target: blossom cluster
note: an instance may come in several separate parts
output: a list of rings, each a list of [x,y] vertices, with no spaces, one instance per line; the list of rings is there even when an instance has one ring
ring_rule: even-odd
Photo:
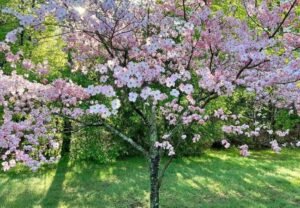
[[[230,143],[225,139],[224,138],[221,142],[221,143],[227,150],[230,146]]]
[[[169,141],[162,141],[164,142],[159,143],[161,142],[155,142],[154,146],[156,147],[154,148],[160,148],[166,150],[168,150],[168,155],[171,156],[175,155],[174,147],[171,145]]]
[[[274,140],[270,142],[272,150],[277,153],[279,153],[281,150],[281,148],[280,148],[278,143],[277,140]]]
[[[149,65],[149,64],[145,62],[141,62],[137,63],[129,62],[126,68],[121,68],[123,67],[118,66],[113,69],[114,77],[115,79],[116,77],[116,85],[119,87],[127,86],[129,88],[140,88],[143,84],[145,82],[150,82],[156,80],[164,70],[165,69],[158,65],[150,66]]]
[[[245,144],[239,147],[240,151],[240,155],[244,157],[246,157],[250,156],[250,152],[248,150],[249,146],[248,148],[248,145]]]

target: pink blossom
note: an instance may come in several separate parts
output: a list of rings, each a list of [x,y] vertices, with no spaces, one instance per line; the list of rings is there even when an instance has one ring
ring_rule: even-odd
[[[175,96],[173,97],[178,97],[180,93],[178,90],[174,89],[172,89],[172,92],[171,90],[170,95]]]
[[[9,63],[13,63],[19,60],[19,55],[17,54],[15,55],[9,52],[9,53],[6,54],[6,61],[11,62]]]
[[[193,85],[189,84],[183,85],[182,83],[179,87],[182,92],[184,92],[189,95],[189,94],[193,93],[194,89]]]
[[[2,166],[4,171],[8,171],[10,168],[9,163],[7,162],[2,162]]]
[[[224,138],[221,142],[221,143],[227,150],[230,146],[230,143],[225,139]]]
[[[131,92],[129,94],[129,98],[128,98],[130,102],[136,102],[138,95],[137,93]]]
[[[248,150],[248,145],[245,144],[239,147],[240,149],[240,155],[244,157],[248,157],[250,154]]]
[[[198,142],[201,138],[202,137],[198,134],[195,134],[192,140],[194,144],[195,143]]]
[[[279,137],[283,137],[289,134],[289,130],[283,131],[278,130],[275,132]]]
[[[274,140],[270,142],[272,150],[277,153],[280,153],[281,149],[279,146],[278,142],[275,140]]]
[[[121,103],[119,99],[115,99],[111,102],[112,108],[112,109],[116,110],[120,108],[121,107]]]
[[[158,142],[155,142],[154,146],[157,148],[159,148],[163,149],[168,150],[168,156],[172,156],[175,155],[174,147],[168,142],[170,141],[163,141],[162,143]]]
[[[22,63],[22,64],[24,68],[29,70],[33,68],[34,67],[33,63],[29,60],[28,59],[24,59]]]
[[[6,34],[6,36],[5,41],[9,43],[15,43],[17,40],[17,34],[21,32],[22,32],[23,29],[22,28],[18,28]]]

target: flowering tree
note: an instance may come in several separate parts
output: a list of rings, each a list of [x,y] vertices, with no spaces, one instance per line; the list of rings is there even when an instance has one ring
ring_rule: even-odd
[[[210,118],[232,120],[235,124],[222,127],[226,133],[244,134],[248,135],[259,134],[259,129],[251,130],[251,126],[242,123],[243,115],[226,114],[220,109],[211,114],[206,111],[206,106],[213,100],[223,96],[230,96],[238,89],[244,89],[254,93],[258,101],[264,105],[271,103],[281,108],[292,108],[300,114],[300,93],[297,83],[300,79],[300,62],[299,55],[300,41],[298,31],[300,20],[296,10],[299,0],[293,0],[275,5],[265,0],[259,6],[252,0],[244,1],[244,9],[247,14],[247,19],[240,19],[231,14],[227,14],[209,9],[212,1],[198,0],[136,1],[102,0],[49,0],[32,9],[25,15],[8,8],[3,11],[18,18],[21,26],[7,34],[5,42],[0,43],[0,52],[4,54],[11,67],[22,68],[38,77],[35,82],[17,72],[0,74],[0,102],[3,113],[3,119],[0,131],[0,151],[5,171],[15,166],[18,161],[36,170],[41,164],[57,160],[50,153],[58,149],[55,132],[50,120],[57,116],[68,118],[79,124],[83,128],[87,126],[103,127],[130,144],[149,160],[150,182],[150,206],[154,208],[159,207],[159,190],[165,173],[182,141],[197,143],[201,138],[201,132],[190,132],[193,126],[204,125]],[[56,26],[61,31],[58,35],[65,41],[66,47],[72,57],[72,70],[81,73],[94,84],[87,86],[80,86],[71,80],[58,79],[52,82],[44,78],[47,73],[47,65],[26,59],[21,52],[12,50],[11,46],[17,39],[20,32],[27,28],[43,31],[48,25]],[[138,116],[146,129],[142,144],[115,125],[116,121],[122,119],[126,122],[130,118],[122,116],[122,110],[130,108],[132,116]],[[242,145],[240,154],[249,156],[247,145]],[[161,164],[161,158],[165,152],[170,158],[165,164]],[[229,142],[223,140],[224,147],[230,147]],[[272,149],[276,148],[276,143],[272,142]],[[180,139],[174,140],[178,135]]]

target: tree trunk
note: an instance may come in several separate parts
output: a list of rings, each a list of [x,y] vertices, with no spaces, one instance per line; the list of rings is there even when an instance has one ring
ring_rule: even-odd
[[[67,155],[70,151],[70,147],[72,132],[71,134],[72,129],[72,125],[69,119],[65,118],[64,117],[63,124],[63,140],[61,152],[61,156],[63,156]]]
[[[158,177],[159,172],[160,156],[158,152],[153,156],[151,156],[150,161],[150,208],[159,208],[159,175]]]
[[[151,109],[150,124],[150,140],[151,144],[150,153],[150,160],[149,158],[150,167],[150,208],[159,208],[159,186],[160,188],[159,181],[159,174],[160,156],[159,149],[157,149],[154,145],[158,140],[157,134],[156,117],[156,107],[154,104]]]
[[[300,124],[297,124],[297,139],[300,140]]]

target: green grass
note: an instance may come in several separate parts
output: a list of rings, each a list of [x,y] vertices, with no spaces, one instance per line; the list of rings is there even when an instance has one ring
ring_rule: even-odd
[[[201,157],[184,158],[175,160],[168,171],[161,192],[161,207],[180,208],[223,207],[256,207],[277,208],[300,207],[300,151],[294,150],[284,150],[279,156],[269,151],[253,152],[250,158],[240,158],[236,152],[208,151]],[[39,207],[98,207],[103,208],[110,207],[114,208],[131,207],[147,207],[148,201],[148,171],[147,163],[141,158],[132,158],[107,165],[79,162],[73,164],[65,157],[56,168],[41,170],[35,173],[22,170],[14,170],[7,173],[0,173],[0,207],[10,208]]]

